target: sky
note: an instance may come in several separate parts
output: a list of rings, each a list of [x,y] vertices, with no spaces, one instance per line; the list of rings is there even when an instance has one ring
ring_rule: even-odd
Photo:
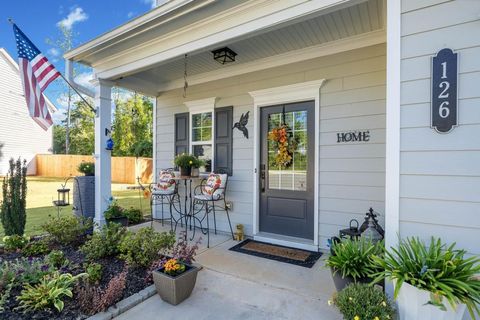
[[[113,29],[126,22],[147,12],[153,8],[155,0],[0,0],[1,5],[0,18],[0,47],[4,48],[16,62],[18,58],[11,24],[6,20],[11,17],[18,26],[61,73],[65,74],[64,62],[58,49],[47,43],[46,39],[60,39],[60,33],[57,26],[61,24],[68,28],[72,28],[75,34],[74,48],[104,33]],[[62,94],[66,90],[62,84],[63,80],[57,78],[47,89],[44,93],[55,105],[59,110],[52,115],[56,124],[63,119],[66,102]],[[91,77],[91,71],[83,67],[78,73],[77,82],[87,85]]]

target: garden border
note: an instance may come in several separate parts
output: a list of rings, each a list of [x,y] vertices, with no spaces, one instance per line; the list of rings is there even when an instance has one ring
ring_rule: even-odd
[[[150,285],[144,289],[124,299],[109,307],[106,311],[98,313],[92,316],[87,318],[87,320],[109,320],[129,310],[144,301],[153,296],[157,293],[154,285]]]

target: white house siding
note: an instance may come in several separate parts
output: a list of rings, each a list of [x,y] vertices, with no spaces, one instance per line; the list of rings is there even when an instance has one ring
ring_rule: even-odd
[[[385,45],[378,45],[311,60],[189,87],[186,100],[182,98],[182,90],[174,90],[163,93],[157,98],[157,168],[171,167],[174,150],[174,114],[188,111],[183,102],[211,97],[218,97],[216,107],[234,105],[234,122],[239,120],[241,114],[250,111],[250,120],[248,125],[250,139],[245,139],[240,131],[234,130],[233,155],[233,176],[229,179],[228,200],[233,201],[232,221],[245,225],[247,234],[252,234],[253,208],[252,198],[253,170],[253,100],[247,92],[257,90],[324,78],[328,80],[321,90],[320,135],[319,220],[320,246],[326,248],[326,239],[337,234],[339,229],[346,227],[351,218],[355,218],[361,222],[364,213],[371,206],[384,215],[385,141]],[[336,132],[355,130],[370,130],[371,142],[337,144]],[[225,216],[218,214],[217,226],[223,230],[228,230]]]
[[[473,254],[480,254],[480,243],[478,239],[480,232],[480,147],[478,136],[480,130],[480,35],[480,1],[473,0],[442,1],[438,0],[403,0],[401,20],[402,25],[401,52],[401,126],[400,199],[400,234],[404,236],[417,235],[426,238],[432,235],[441,237],[448,242],[455,242]],[[431,57],[444,47],[450,48],[459,53],[458,97],[459,101],[459,126],[447,134],[439,134],[430,128],[430,89]]]
[[[52,146],[52,129],[45,131],[30,117],[28,111],[23,93],[23,89],[19,75],[19,71],[6,55],[6,51],[0,48],[0,144],[4,144],[2,150],[3,156],[0,160],[0,176],[4,175],[8,170],[8,162],[11,157],[16,159],[20,157],[27,160],[28,166],[28,174],[36,174],[35,155],[41,153],[50,153]]]

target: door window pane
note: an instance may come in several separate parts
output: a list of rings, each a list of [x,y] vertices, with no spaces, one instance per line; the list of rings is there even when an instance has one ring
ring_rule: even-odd
[[[295,151],[292,155],[292,163],[286,168],[281,168],[276,163],[275,158],[277,151],[275,147],[276,143],[269,140],[267,144],[268,154],[268,188],[282,190],[305,191],[307,190],[308,144],[307,133],[307,111],[294,111],[285,113],[285,123],[288,124],[289,130],[288,132],[297,146]],[[282,113],[269,114],[268,125],[268,129],[269,133],[276,127],[280,125],[282,121]]]

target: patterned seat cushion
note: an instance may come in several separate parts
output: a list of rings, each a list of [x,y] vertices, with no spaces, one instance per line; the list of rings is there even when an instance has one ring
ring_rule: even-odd
[[[173,179],[175,176],[173,172],[167,171],[161,171],[159,175],[158,183],[154,185],[152,193],[155,194],[173,194],[175,191],[175,180]]]
[[[211,173],[202,189],[202,191],[203,195],[210,196],[210,198],[217,199],[221,197],[224,193],[227,180],[227,174],[219,174]]]
[[[218,194],[209,195],[205,194],[198,194],[200,195],[195,195],[194,198],[198,200],[205,201],[214,201],[219,199],[220,195]]]

